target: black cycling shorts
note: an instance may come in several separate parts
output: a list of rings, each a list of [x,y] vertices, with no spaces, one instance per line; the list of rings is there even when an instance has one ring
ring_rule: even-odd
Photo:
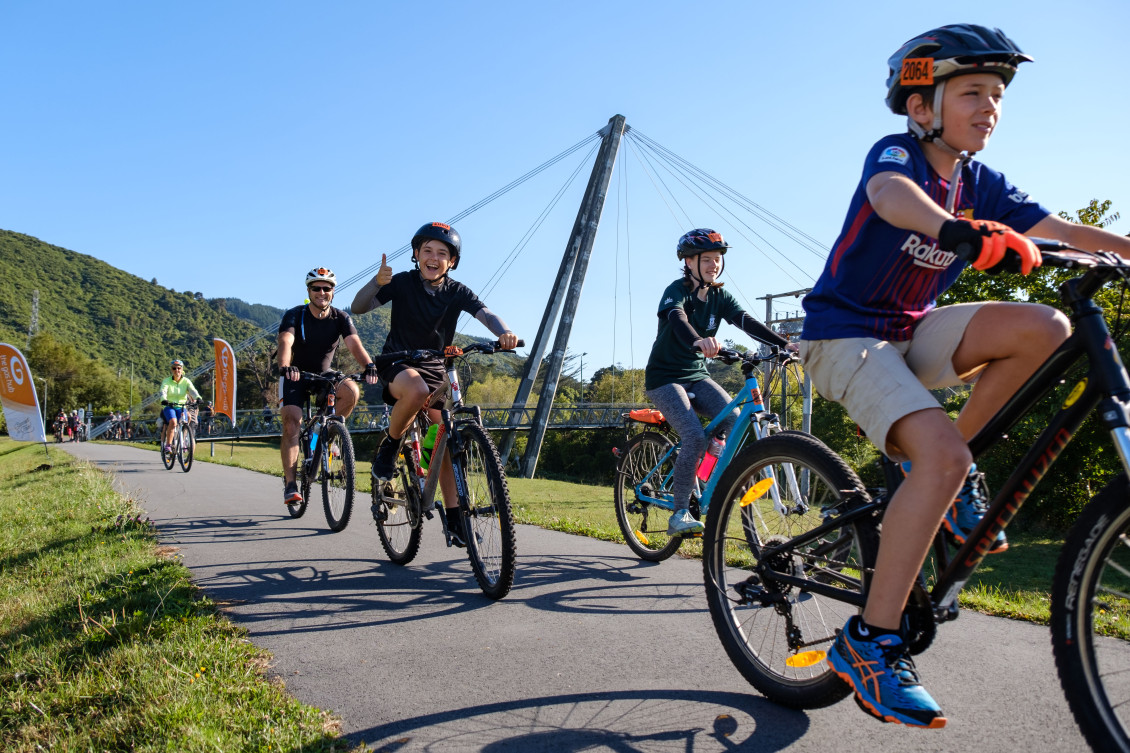
[[[398,363],[380,370],[379,375],[381,382],[383,399],[385,404],[391,407],[397,402],[388,389],[388,385],[402,372],[408,369],[415,369],[423,379],[429,390],[433,392],[443,384],[446,378],[446,371],[441,360],[413,364],[407,363]]]

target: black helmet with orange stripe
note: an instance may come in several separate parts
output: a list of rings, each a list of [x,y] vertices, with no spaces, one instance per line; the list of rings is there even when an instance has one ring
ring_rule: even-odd
[[[926,91],[923,87],[934,87],[933,109],[935,120],[931,131],[927,132],[912,121],[911,128],[920,139],[931,140],[941,133],[941,100],[945,81],[953,76],[984,72],[999,75],[1006,86],[1011,83],[1019,64],[1033,60],[1000,30],[972,24],[956,24],[937,28],[915,37],[902,45],[889,59],[886,104],[895,114],[907,114],[907,99],[915,90]]]
[[[412,238],[411,245],[413,253],[413,261],[416,261],[416,253],[427,240],[438,240],[446,244],[451,251],[452,261],[451,269],[457,268],[461,252],[461,239],[457,231],[448,224],[440,222],[431,222],[421,227]]]

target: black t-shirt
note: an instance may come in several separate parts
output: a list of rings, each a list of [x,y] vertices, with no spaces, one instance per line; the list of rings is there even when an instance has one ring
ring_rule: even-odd
[[[308,372],[322,373],[330,369],[332,360],[341,339],[358,333],[348,313],[331,306],[328,315],[323,319],[318,319],[308,311],[309,306],[304,304],[289,310],[285,313],[279,327],[279,332],[291,332],[295,338],[292,348],[291,365]]]
[[[382,351],[386,353],[419,349],[442,349],[452,343],[458,318],[461,312],[467,312],[473,316],[486,307],[468,287],[448,277],[438,289],[428,290],[416,269],[395,274],[390,282],[378,290],[375,299],[379,306],[392,301],[389,333]]]

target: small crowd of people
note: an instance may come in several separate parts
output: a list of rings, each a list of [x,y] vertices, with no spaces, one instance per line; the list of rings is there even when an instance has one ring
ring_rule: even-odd
[[[59,410],[55,417],[52,427],[56,442],[69,441],[85,441],[87,437],[87,432],[83,414],[77,409],[72,409],[69,413],[63,410]]]

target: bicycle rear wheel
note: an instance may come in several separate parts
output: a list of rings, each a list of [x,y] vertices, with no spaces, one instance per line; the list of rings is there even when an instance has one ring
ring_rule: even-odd
[[[183,472],[189,472],[192,466],[194,458],[194,444],[193,437],[190,426],[185,422],[181,422],[178,427],[179,440],[178,438],[177,456]]]
[[[397,464],[392,478],[379,487],[375,479],[372,494],[373,500],[373,511],[382,547],[391,561],[402,565],[411,562],[419,551],[422,533],[422,519],[419,513],[419,489],[410,478],[414,474],[401,459]]]
[[[1130,491],[1125,475],[1118,476],[1086,506],[1069,533],[1059,559],[1052,590],[1051,623],[1053,650],[1060,679],[1070,707],[1084,737],[1095,751],[1130,751],[1130,632],[1126,628],[1130,614]]]
[[[672,447],[672,442],[660,432],[645,431],[632,438],[623,450],[617,466],[614,496],[617,522],[629,548],[642,559],[655,562],[667,559],[677,551],[682,542],[682,537],[668,537],[667,532],[668,519],[672,511],[639,499],[635,488],[640,485],[642,493],[654,497],[664,491],[665,482],[670,476],[677,456],[673,454],[656,467]]]
[[[810,435],[785,433],[758,440],[742,450],[725,470],[711,500],[704,535],[704,576],[708,603],[716,631],[733,664],[751,684],[771,700],[795,708],[817,708],[843,699],[850,691],[825,663],[826,651],[847,619],[859,610],[856,606],[766,577],[767,570],[804,578],[858,595],[863,593],[867,563],[873,563],[877,543],[871,533],[874,529],[850,525],[827,532],[815,541],[763,557],[766,548],[781,544],[824,523],[822,512],[863,487],[857,476],[836,454]],[[788,479],[802,476],[807,480],[803,492]]]
[[[327,523],[331,531],[338,532],[342,530],[348,525],[352,511],[355,485],[354,450],[349,432],[341,421],[332,420],[326,422],[322,438],[323,445],[322,452],[323,471],[322,476],[322,492],[324,509]]]
[[[491,599],[500,599],[508,593],[513,583],[516,559],[516,542],[511,505],[505,478],[497,451],[486,431],[476,423],[463,423],[456,426],[462,449],[453,459],[457,487],[465,491],[466,496],[460,500],[460,509],[465,521],[468,556],[477,581],[483,592]]]

